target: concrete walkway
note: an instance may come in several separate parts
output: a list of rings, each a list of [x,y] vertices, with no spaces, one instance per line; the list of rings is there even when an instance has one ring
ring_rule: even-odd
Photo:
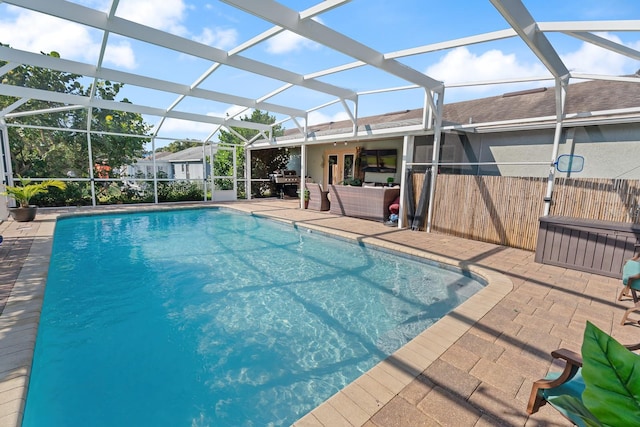
[[[463,268],[487,279],[489,286],[402,349],[297,422],[296,426],[341,426],[361,425],[369,427],[416,426],[565,426],[572,425],[547,406],[528,418],[525,409],[533,380],[543,377],[549,369],[556,370],[548,353],[562,346],[579,352],[585,323],[588,319],[623,343],[640,342],[639,324],[618,325],[627,302],[615,302],[620,288],[619,280],[535,263],[531,252],[443,235],[390,228],[378,223],[296,208],[297,200],[268,200],[232,203],[229,207],[294,223],[299,226],[356,239],[365,243],[393,248]],[[33,349],[57,211],[40,214],[34,223],[0,222],[0,232],[5,238],[0,250],[0,426],[17,426],[21,420]],[[132,208],[108,207],[109,211]]]

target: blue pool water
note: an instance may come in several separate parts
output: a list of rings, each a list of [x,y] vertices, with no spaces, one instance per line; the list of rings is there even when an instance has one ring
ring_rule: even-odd
[[[58,221],[24,417],[23,427],[46,426],[246,426],[289,425],[345,386],[480,289],[483,285],[465,276],[420,262],[256,217],[219,210],[192,210],[71,218]]]

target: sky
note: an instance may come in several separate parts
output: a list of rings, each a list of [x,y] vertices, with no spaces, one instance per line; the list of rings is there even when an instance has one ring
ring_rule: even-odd
[[[430,0],[354,0],[313,18],[318,22],[382,53],[391,53],[410,48],[510,28],[504,19],[489,0],[449,0],[445,2]],[[448,49],[397,59],[402,63],[445,83],[445,104],[541,86],[552,86],[553,81],[468,87],[450,87],[460,83],[482,82],[519,76],[543,77],[551,75],[518,37],[503,40]],[[115,15],[229,52],[274,25],[221,2],[193,0],[121,0]],[[65,59],[95,64],[99,55],[102,39],[101,31],[6,4],[0,2],[0,42],[17,49],[35,52],[57,51]],[[116,35],[110,35],[102,67],[139,74],[190,85],[212,66],[212,61],[196,58]],[[372,67],[362,67],[318,79],[359,93],[357,111],[359,117],[421,107],[425,101],[423,89],[410,89],[386,93],[365,94],[378,89],[407,87],[410,83]],[[354,62],[352,58],[290,32],[286,31],[240,53],[244,57],[264,62],[303,75]],[[565,0],[525,0],[524,4],[537,22],[640,19],[640,3],[636,0]],[[562,33],[552,33],[547,36],[570,71],[609,75],[631,74],[640,69],[640,62],[625,56],[615,54]],[[262,97],[283,86],[283,82],[222,65],[199,87],[254,99]],[[332,103],[335,97],[307,89],[293,88],[269,98],[269,102],[311,111],[308,124],[314,124],[347,119],[348,115],[341,103]],[[145,116],[145,120],[159,130],[157,135],[169,138],[207,138],[216,127],[212,125],[173,120],[160,124],[159,117]],[[137,104],[166,108],[176,100],[176,95],[126,85],[120,94]],[[242,111],[236,106],[191,98],[179,103],[177,110],[223,117]],[[602,37],[640,50],[640,27],[638,32],[598,33]],[[308,0],[285,0],[280,4],[301,12],[319,2]],[[75,0],[74,3],[107,12],[112,2],[100,0]],[[296,125],[290,120],[282,123],[287,129]],[[286,116],[275,114],[276,118],[284,120]]]

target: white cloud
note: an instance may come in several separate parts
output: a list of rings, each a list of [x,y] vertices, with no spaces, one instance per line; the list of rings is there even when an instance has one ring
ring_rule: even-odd
[[[57,51],[63,59],[69,59],[92,63],[96,62],[100,49],[102,33],[84,26],[57,18],[7,5],[8,13],[0,19],[0,41],[18,49],[33,52],[44,52]],[[188,36],[188,31],[181,23],[186,19],[185,12],[186,8],[182,0],[166,0],[159,2],[152,0],[130,0],[120,3],[117,14],[121,17],[156,28],[166,30],[179,35]],[[117,36],[111,35],[103,63],[126,69],[136,69],[138,64],[131,42]],[[223,49],[236,45],[237,33],[236,29],[204,29],[200,35],[193,38],[199,41]],[[105,10],[94,2],[90,6]]]
[[[296,34],[290,31],[286,30],[267,40],[266,43],[266,49],[269,54],[281,54],[293,52],[298,52],[304,50],[316,50],[321,47],[318,43]],[[312,19],[322,24],[322,21],[317,17]]]
[[[578,50],[561,56],[567,67],[570,71],[593,74],[616,75],[620,75],[629,74],[636,71],[638,62],[628,57],[613,52],[594,45],[590,43],[582,43]],[[599,36],[620,44],[622,42],[617,36],[605,33],[600,33]],[[638,49],[640,42],[637,42],[633,48]]]
[[[524,77],[534,77],[551,76],[542,64],[536,60],[529,62],[521,60],[516,53],[505,53],[499,50],[489,50],[481,54],[472,53],[467,47],[460,47],[450,51],[437,63],[427,68],[425,73],[430,76],[439,80],[443,80],[446,84],[488,81]],[[625,56],[617,54],[589,43],[581,43],[577,50],[560,55],[564,63],[570,71],[609,75],[620,75],[634,73],[637,67],[637,62]],[[446,98],[449,102],[461,100],[479,96],[488,96],[508,91],[522,90],[534,86],[548,86],[554,84],[548,80],[535,83],[521,83],[505,85],[488,85],[458,88],[450,88]],[[620,38],[607,34],[600,34],[601,36],[620,43]],[[637,49],[640,44],[638,41],[635,46],[629,46]]]
[[[184,120],[168,118],[164,122],[159,132],[159,135],[164,136],[169,136],[169,135],[178,139],[183,138],[203,139],[216,129],[217,125],[209,123],[196,122]]]
[[[203,28],[199,34],[193,34],[185,24],[188,17],[188,12],[198,13],[194,5],[187,5],[184,0],[165,0],[161,1],[153,0],[127,0],[121,1],[117,12],[118,16],[158,29],[166,31],[179,36],[190,38],[201,43],[221,49],[229,49],[237,44],[238,33],[236,29],[212,28]],[[205,5],[205,8],[210,9],[210,5]]]
[[[238,31],[234,29],[226,29],[218,28],[212,29],[208,28],[204,28],[201,34],[193,36],[193,40],[214,47],[227,50],[237,44]]]
[[[267,52],[271,54],[281,54],[293,52],[298,52],[304,50],[315,50],[320,48],[320,45],[310,40],[289,31],[285,31],[267,40]]]
[[[91,63],[96,63],[100,49],[100,43],[97,38],[98,34],[81,25],[30,11],[14,9],[15,15],[7,20],[0,20],[0,40],[14,48],[31,52],[46,52],[57,51],[63,59],[79,60]],[[129,42],[123,40],[116,43],[109,43],[105,57],[105,64],[109,63],[122,68],[132,69],[136,67],[135,55]]]
[[[0,40],[14,48],[34,52],[44,52],[57,51],[64,59],[80,59],[91,62],[95,62],[101,45],[92,40],[91,33],[87,27],[38,13],[14,8],[7,8],[14,13],[0,20]]]
[[[110,63],[120,68],[135,69],[137,66],[134,53],[129,42],[125,41],[114,44],[111,43],[107,45],[105,56],[105,62]]]
[[[449,52],[437,63],[427,68],[425,72],[430,76],[443,81],[447,84],[476,81],[485,81],[523,77],[535,77],[546,76],[550,74],[539,61],[525,62],[519,59],[515,53],[505,53],[499,50],[489,50],[481,54],[474,54],[466,47],[459,47]],[[637,69],[637,62],[632,59],[588,43],[581,43],[579,48],[572,52],[559,55],[569,70],[593,74],[616,75],[630,74]],[[621,44],[619,37],[608,34],[600,34],[600,36]],[[638,50],[640,41],[629,46]],[[484,90],[481,86],[473,89],[477,92]]]
[[[540,63],[526,63],[518,61],[516,54],[506,54],[499,50],[489,50],[479,55],[472,53],[467,47],[459,47],[449,52],[437,63],[427,68],[426,74],[439,80],[443,80],[447,84],[476,81],[483,81],[532,76],[542,76],[550,74]]]
[[[116,14],[120,17],[158,29],[167,31],[177,35],[185,36],[188,32],[183,23],[185,16],[186,7],[183,0],[165,0],[161,1],[153,0],[129,0],[120,2]]]
[[[308,119],[309,121],[308,125],[312,125],[326,123],[335,122],[345,120],[349,120],[350,118],[348,114],[344,111],[338,112],[332,115],[327,115],[318,111],[314,111],[309,113]]]

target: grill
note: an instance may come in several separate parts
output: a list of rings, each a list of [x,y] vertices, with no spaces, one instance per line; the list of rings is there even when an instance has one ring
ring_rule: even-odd
[[[297,185],[300,183],[300,179],[297,174],[296,170],[278,170],[269,175],[271,180],[271,181],[277,184],[293,185]]]
[[[296,197],[296,193],[298,189],[300,182],[300,178],[295,170],[288,170],[280,169],[282,170],[277,170],[270,174],[270,180],[275,183],[276,191],[280,198],[284,198],[285,196],[292,197]]]

